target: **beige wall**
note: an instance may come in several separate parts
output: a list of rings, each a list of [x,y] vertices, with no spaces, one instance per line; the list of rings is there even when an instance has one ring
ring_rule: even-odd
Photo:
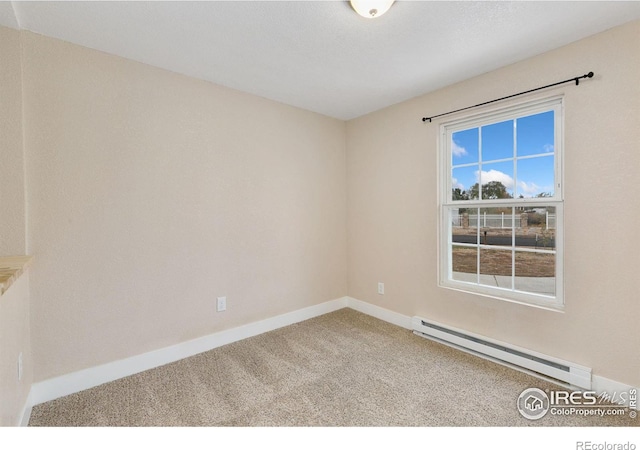
[[[20,33],[16,30],[0,26],[0,212],[0,256],[25,254],[25,218],[24,165],[22,135],[22,103],[20,45]]]
[[[452,86],[349,122],[347,128],[348,156],[348,279],[350,296],[411,316],[418,315],[594,368],[594,374],[640,387],[640,330],[640,309],[636,276],[640,252],[638,236],[640,192],[638,188],[640,127],[640,22],[636,21],[537,57]],[[590,72],[595,71],[595,77],[577,86],[570,84],[543,92],[540,96],[565,93],[565,313],[553,312],[437,288],[437,123],[423,124],[421,118]],[[377,281],[385,282],[385,296],[376,294]]]
[[[31,273],[32,333],[36,381],[146,352],[346,295],[346,147],[344,122],[46,37],[23,32],[29,251],[35,258]],[[227,296],[227,312],[215,313],[215,296]]]

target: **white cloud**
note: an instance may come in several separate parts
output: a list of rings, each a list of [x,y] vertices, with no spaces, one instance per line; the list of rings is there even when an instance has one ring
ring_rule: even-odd
[[[492,169],[488,171],[482,171],[481,178],[483,185],[488,183],[492,181],[497,181],[501,183],[508,189],[513,189],[514,185],[514,181],[512,177],[500,171]],[[479,171],[475,172],[477,182],[479,180]]]
[[[468,154],[468,153],[465,148],[464,148],[460,146],[454,141],[452,141],[452,147],[451,149],[453,156],[458,157],[464,156]]]
[[[554,145],[552,144],[545,144],[543,147],[544,152],[545,152],[549,153],[554,152]]]
[[[536,195],[541,192],[541,188],[533,182],[529,183],[528,183],[524,181],[520,181],[519,183],[518,181],[518,189],[520,194],[523,194],[527,196],[532,196]]]
[[[458,188],[463,191],[465,190],[465,188],[463,184],[459,183],[457,179],[456,178],[452,178],[452,187],[454,188]]]
[[[507,174],[493,169],[488,171],[482,171],[482,184],[486,184],[492,181],[497,181],[501,183],[509,190],[513,190],[515,185],[514,179]],[[547,192],[552,190],[550,189],[544,189],[533,182],[518,181],[517,186],[517,195],[523,195],[527,197],[532,197],[542,192]],[[476,181],[479,181],[479,172],[475,171]]]

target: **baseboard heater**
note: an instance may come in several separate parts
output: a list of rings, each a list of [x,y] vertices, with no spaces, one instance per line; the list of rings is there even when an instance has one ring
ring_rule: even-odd
[[[587,390],[591,390],[591,369],[575,364],[488,338],[417,317],[412,317],[412,328],[415,334],[443,343],[488,359],[520,369]]]

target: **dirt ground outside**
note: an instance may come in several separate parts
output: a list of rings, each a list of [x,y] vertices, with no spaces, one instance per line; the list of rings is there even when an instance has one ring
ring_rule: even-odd
[[[515,259],[515,275],[522,277],[555,277],[555,265],[556,255],[547,253],[517,252]],[[495,275],[512,276],[512,254],[510,250],[497,250],[480,248],[480,273],[484,275]],[[452,257],[453,272],[477,273],[477,254],[478,250],[474,248],[458,246],[454,242]],[[539,227],[515,228],[516,237],[536,237],[541,240],[553,241],[555,237],[555,230]],[[487,228],[480,227],[481,242],[486,231],[489,237],[494,236],[511,236],[513,229]],[[476,236],[478,232],[478,227],[451,227],[452,235]]]
[[[523,252],[516,252],[515,263],[515,275],[522,277],[555,277],[555,254]],[[505,250],[495,250],[480,248],[480,273],[488,275],[497,275],[512,276],[512,255],[511,251]],[[452,257],[453,272],[477,273],[477,248],[454,246]]]

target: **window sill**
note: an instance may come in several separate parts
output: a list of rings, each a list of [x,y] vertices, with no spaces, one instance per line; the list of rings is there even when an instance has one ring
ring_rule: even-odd
[[[0,295],[3,295],[9,288],[24,272],[30,264],[32,260],[32,256],[8,256],[6,257],[0,257]]]
[[[521,305],[555,312],[564,313],[564,305],[560,298],[545,298],[545,296],[532,294],[504,289],[498,289],[487,286],[457,281],[447,280],[439,283],[439,287],[478,296]]]

